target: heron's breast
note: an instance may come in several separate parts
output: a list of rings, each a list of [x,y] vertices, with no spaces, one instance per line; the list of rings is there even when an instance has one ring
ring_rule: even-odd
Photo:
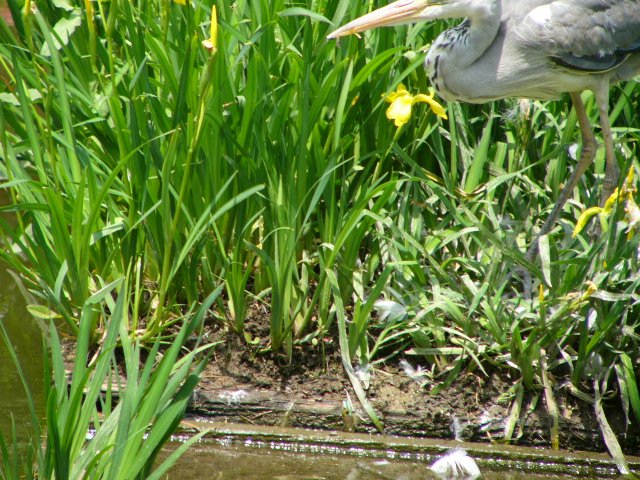
[[[425,62],[425,68],[430,84],[439,96],[447,101],[462,100],[462,98],[448,88],[447,87],[447,82],[450,76],[444,66],[447,60],[446,53],[439,49],[431,49],[427,55]]]
[[[526,57],[513,54],[508,56],[487,55],[470,65],[460,65],[454,56],[448,55],[446,51],[437,50],[429,53],[425,61],[425,65],[430,82],[440,97],[450,101],[460,101],[468,103],[482,103],[505,98],[529,98],[545,100],[553,100],[559,98],[563,93],[592,89],[597,81],[594,76],[578,75],[561,68],[556,68],[544,59],[538,62]]]
[[[477,83],[471,81],[472,75],[467,69],[456,65],[455,59],[452,58],[450,52],[440,49],[435,50],[431,49],[425,60],[425,68],[430,84],[436,92],[438,96],[448,101],[460,101],[470,103],[483,103],[495,98],[486,98],[484,92],[484,88]],[[481,81],[486,85],[488,80]]]

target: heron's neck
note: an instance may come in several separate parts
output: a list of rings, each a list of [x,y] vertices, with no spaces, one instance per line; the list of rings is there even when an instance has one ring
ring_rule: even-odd
[[[486,8],[479,8],[472,11],[466,10],[467,19],[459,25],[442,33],[433,44],[427,56],[426,66],[433,85],[443,97],[448,98],[447,89],[444,83],[446,77],[459,75],[481,57],[493,43],[499,31],[501,23],[501,10],[500,1],[485,3]],[[457,12],[441,12],[448,17],[454,17]]]

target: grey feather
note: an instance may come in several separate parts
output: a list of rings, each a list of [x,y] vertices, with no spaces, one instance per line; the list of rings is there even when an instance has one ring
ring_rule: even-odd
[[[434,43],[427,59],[427,69],[435,88],[446,99],[478,103],[501,98],[520,97],[556,99],[564,93],[596,89],[603,85],[630,78],[640,72],[640,0],[476,0],[475,4],[483,4],[485,8],[476,10],[476,17],[471,17],[457,29],[443,33]],[[456,41],[451,40],[455,33]]]
[[[514,30],[520,41],[523,48],[545,52],[550,59],[565,67],[586,71],[607,71],[619,65],[627,59],[629,55],[640,50],[640,0],[587,0],[573,1],[557,0],[550,2],[546,2],[530,10],[522,21]]]

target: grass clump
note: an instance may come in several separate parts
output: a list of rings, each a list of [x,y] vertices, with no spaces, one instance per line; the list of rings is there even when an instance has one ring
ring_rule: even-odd
[[[160,464],[156,464],[157,455],[175,430],[183,416],[206,361],[196,359],[196,355],[208,346],[202,345],[185,354],[183,349],[187,342],[201,327],[205,314],[218,292],[209,296],[201,306],[188,314],[171,345],[164,349],[157,340],[148,351],[139,341],[132,341],[126,327],[130,309],[129,298],[132,292],[124,279],[114,283],[89,299],[82,310],[71,375],[67,374],[62,342],[52,321],[49,341],[45,345],[45,374],[46,422],[42,429],[25,377],[21,375],[32,413],[33,435],[25,452],[15,437],[9,442],[0,437],[0,479],[28,478],[123,479],[161,478],[182,452],[207,432],[202,432],[192,437]],[[98,350],[92,348],[91,333],[92,318],[102,314],[109,319]],[[21,373],[20,364],[6,330],[0,323],[0,334],[13,356],[15,364]],[[107,312],[97,306],[102,303]]]

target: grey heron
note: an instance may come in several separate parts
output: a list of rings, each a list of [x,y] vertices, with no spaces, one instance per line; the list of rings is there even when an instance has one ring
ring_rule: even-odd
[[[606,171],[603,183],[603,201],[611,195],[617,186],[619,175],[609,114],[609,92],[612,84],[632,78],[640,73],[640,0],[399,0],[352,21],[330,34],[327,38],[335,38],[383,26],[399,25],[439,19],[465,18],[461,24],[442,33],[433,43],[426,57],[425,64],[430,81],[438,94],[446,100],[480,103],[512,97],[553,100],[568,92],[572,100],[581,131],[582,145],[579,161],[561,192],[552,211],[540,230],[540,235],[551,231],[563,207],[583,174],[593,161],[596,153],[596,140],[580,93],[586,90],[592,90],[599,110],[600,124],[605,146]],[[526,256],[534,256],[537,246],[535,240]]]

